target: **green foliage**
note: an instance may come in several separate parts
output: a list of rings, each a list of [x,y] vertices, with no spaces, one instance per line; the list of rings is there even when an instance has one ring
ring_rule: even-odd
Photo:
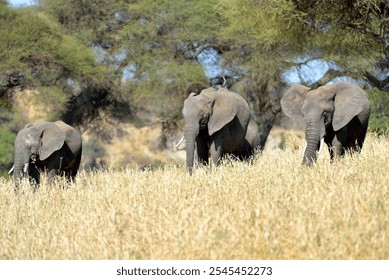
[[[110,44],[110,38],[104,38],[104,34],[108,34],[107,28],[113,28],[117,23],[114,16],[119,17],[118,13],[124,9],[123,5],[125,1],[97,0],[70,0],[66,1],[58,0],[39,0],[38,2],[42,10],[49,15],[64,28],[66,33],[74,35],[90,45],[97,42],[101,44]]]
[[[377,133],[378,134],[387,134],[389,131],[389,95],[387,92],[383,92],[376,89],[368,91],[371,108],[371,114],[369,122],[369,130]]]
[[[177,64],[172,62],[161,67],[158,65],[155,66],[155,71],[149,71],[146,76],[138,81],[129,81],[129,86],[131,94],[131,98],[135,103],[160,115],[181,111],[183,102],[189,93],[188,90],[190,86],[195,83],[201,83],[206,86],[206,81],[204,77],[203,70],[199,65],[185,64]]]
[[[23,71],[30,74],[31,78],[35,78],[45,83],[49,82],[53,80],[71,76],[76,77],[83,77],[87,76],[98,75],[102,73],[95,61],[94,55],[92,51],[81,44],[74,38],[64,35],[61,30],[60,26],[43,14],[38,12],[33,8],[17,10],[6,8],[0,9],[0,23],[2,27],[0,31],[0,67],[3,69]]]
[[[194,83],[200,83],[207,87],[207,82],[202,67],[195,59],[196,45],[209,41],[216,42],[217,34],[223,21],[221,16],[216,13],[215,7],[217,0],[186,1],[178,0],[148,1],[114,1],[102,0],[96,1],[88,0],[78,1],[40,0],[40,8],[63,27],[66,33],[83,41],[84,45],[93,46],[101,64],[109,71],[109,80],[120,87],[115,90],[140,107],[149,109],[161,116],[171,111],[181,110],[183,98],[186,94],[187,88]],[[123,82],[123,72],[130,65],[134,70],[134,78]]]
[[[14,152],[14,143],[16,136],[17,135],[12,132],[6,128],[0,128],[0,176],[4,176],[7,173],[12,161],[12,157]]]
[[[0,1],[0,71],[22,71],[32,86],[42,92],[42,101],[57,114],[49,114],[49,118],[56,118],[71,108],[77,108],[83,112],[72,115],[80,116],[108,108],[128,108],[129,106],[105,106],[112,101],[123,100],[130,102],[132,107],[141,107],[165,118],[180,115],[183,101],[193,86],[206,87],[209,83],[198,60],[198,56],[205,48],[214,48],[220,55],[224,69],[233,71],[231,75],[241,83],[239,93],[256,101],[256,115],[276,114],[282,84],[282,73],[301,62],[301,58],[325,60],[343,75],[359,78],[377,66],[378,57],[384,57],[387,28],[388,8],[386,2],[379,0],[347,1],[342,0],[324,1],[298,0],[200,0],[196,1],[170,0],[140,0],[134,1],[112,0],[39,0],[37,7],[11,9]],[[124,80],[123,72],[131,68],[131,78]]]
[[[56,0],[39,0],[38,2],[43,9],[57,20],[63,26],[70,30],[73,28],[92,29],[97,29],[103,20],[111,17],[112,13],[116,12],[119,1],[97,0],[92,1],[88,0],[70,0],[66,1]]]
[[[75,90],[70,84],[77,84],[81,89],[91,85],[98,90],[100,85],[104,83],[107,72],[105,68],[97,63],[95,55],[92,49],[85,45],[75,36],[65,34],[63,27],[50,16],[34,6],[17,9],[6,7],[0,7],[0,63],[0,73],[6,82],[9,73],[21,73],[24,78],[22,86],[37,89],[40,93],[39,105],[47,108],[47,119],[59,119],[68,109],[67,103],[73,95]],[[9,88],[7,96],[11,96],[13,88]]]
[[[368,13],[377,7],[378,0],[354,1],[337,0],[333,1],[287,0],[220,0],[219,11],[228,18],[228,22],[223,31],[230,36],[239,36],[241,41],[253,47],[253,53],[267,51],[272,57],[280,56],[284,59],[282,65],[277,59],[274,63],[280,65],[282,69],[287,69],[291,64],[295,64],[294,59],[301,57],[312,57],[329,61],[363,76],[363,71],[370,70],[375,62],[382,48],[375,33],[380,31],[376,29],[382,28],[382,19],[378,16],[374,16]],[[256,62],[266,63],[265,59],[261,59]]]
[[[116,54],[123,53],[123,47],[126,55],[127,65],[137,65],[137,77],[156,68],[164,68],[166,64],[176,65],[180,68],[183,63],[197,67],[199,63],[193,63],[195,50],[195,44],[199,45],[206,42],[213,43],[216,47],[217,35],[220,28],[223,23],[223,18],[216,13],[214,6],[217,2],[208,0],[195,1],[169,0],[157,1],[145,0],[143,1],[135,1],[127,6],[126,9],[129,14],[128,19],[128,23],[122,27],[118,33],[119,37],[117,41],[119,48],[114,47],[109,50]]]
[[[48,121],[55,121],[61,118],[62,114],[65,113],[66,105],[69,100],[69,96],[65,94],[62,90],[54,86],[49,87],[41,87],[37,88],[39,94],[36,100],[37,104],[37,108],[42,108],[42,104],[44,109],[47,114],[46,119]]]
[[[275,44],[287,44],[296,43],[303,38],[301,32],[305,32],[302,28],[302,23],[306,14],[300,11],[296,10],[293,1],[285,0],[265,0],[261,1],[243,0],[221,0],[218,9],[229,21],[229,24],[224,27],[223,31],[230,35],[239,37],[247,43],[254,44],[261,44],[264,48],[268,48]]]
[[[181,1],[183,0],[165,0],[159,1],[145,0],[143,1],[135,1],[128,6],[128,10],[135,15],[136,18],[143,18],[141,25],[153,25],[160,28],[156,30],[161,35],[168,38],[172,42],[183,42],[197,40],[205,40],[210,37],[216,35],[218,31],[224,22],[224,19],[215,9],[218,0]]]

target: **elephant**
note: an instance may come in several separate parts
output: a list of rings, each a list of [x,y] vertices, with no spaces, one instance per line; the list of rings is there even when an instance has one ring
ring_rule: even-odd
[[[244,98],[239,94],[223,88],[216,89],[211,87],[203,90],[199,93],[191,93],[184,103],[182,111],[185,123],[184,134],[186,141],[186,166],[189,174],[192,174],[194,162],[194,152],[196,147],[198,160],[200,164],[207,164],[209,153],[213,164],[217,165],[224,154],[229,153],[238,156],[242,156],[242,148],[244,144],[245,137],[250,118],[249,106]]]
[[[17,193],[20,182],[24,172],[28,175],[31,185],[36,189],[40,183],[40,173],[47,171],[50,185],[56,175],[64,175],[68,179],[74,179],[77,174],[80,165],[82,150],[82,141],[80,132],[74,128],[61,121],[51,122],[44,121],[33,124],[28,124],[21,130],[18,133],[15,140],[15,149],[14,164],[9,173],[13,172],[15,191]]]
[[[247,128],[246,136],[241,149],[241,153],[240,153],[242,158],[248,158],[254,155],[256,150],[261,150],[264,148],[260,146],[259,130],[258,125],[251,118]],[[178,142],[174,144],[173,150],[176,151],[185,149],[185,145],[182,145],[185,139],[185,136],[182,136]],[[197,154],[197,152],[194,153]]]
[[[262,148],[260,144],[261,140],[259,136],[259,128],[256,122],[252,119],[251,119],[248,125],[243,146],[240,155],[244,158],[249,158],[253,156],[254,156],[256,150],[263,150],[263,146]]]
[[[317,160],[317,151],[320,151],[324,141],[327,145],[330,153],[331,163],[335,157],[343,156],[346,150],[352,152],[356,151],[360,152],[363,146],[367,130],[370,113],[370,106],[366,92],[359,87],[349,82],[342,81],[329,85],[325,85],[313,90],[301,84],[295,84],[288,89],[281,100],[281,106],[284,113],[290,118],[296,122],[305,122],[305,137],[307,144],[304,152],[303,165],[310,165]]]

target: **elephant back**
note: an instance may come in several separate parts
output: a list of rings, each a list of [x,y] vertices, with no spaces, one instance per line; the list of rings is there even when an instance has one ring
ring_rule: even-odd
[[[250,116],[249,110],[249,106],[247,102],[240,94],[229,90],[225,88],[219,88],[218,90],[218,94],[222,97],[220,98],[232,99],[232,102],[237,104],[238,108],[238,114],[241,114],[242,118],[245,118]]]
[[[62,121],[58,121],[54,123],[56,124],[61,130],[65,132],[65,141],[71,151],[75,154],[79,153],[81,149],[82,141],[80,132],[71,126],[67,124]]]

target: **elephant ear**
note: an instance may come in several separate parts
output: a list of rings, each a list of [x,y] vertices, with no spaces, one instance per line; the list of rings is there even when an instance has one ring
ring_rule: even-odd
[[[222,98],[218,97],[220,98],[215,98],[212,105],[212,113],[209,119],[208,124],[208,129],[209,135],[213,135],[216,132],[220,130],[227,124],[233,120],[236,115],[238,108],[238,107],[235,102],[233,102],[227,98]]]
[[[65,133],[56,125],[52,123],[47,123],[44,127],[42,131],[41,138],[41,146],[39,152],[39,156],[40,160],[44,160],[48,158],[51,154],[58,150],[63,146],[65,139]]]
[[[310,88],[300,84],[296,84],[292,86],[291,86],[285,93],[281,100],[281,106],[284,113],[295,122],[299,123],[303,122],[303,116],[301,112],[303,102],[307,93],[310,89]]]
[[[359,87],[350,83],[346,82],[341,82],[333,85],[332,90],[334,93],[334,103],[335,109],[334,111],[332,123],[334,131],[337,131],[346,125],[366,107],[368,103],[367,94]]]

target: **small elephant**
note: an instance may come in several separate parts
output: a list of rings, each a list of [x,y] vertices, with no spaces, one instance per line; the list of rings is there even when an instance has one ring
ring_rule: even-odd
[[[300,84],[296,84],[289,88],[281,100],[281,106],[284,112],[288,117],[297,122],[305,121],[305,136],[307,143],[304,153],[303,164],[310,165],[317,160],[317,151],[320,151],[323,140],[327,144],[330,153],[331,161],[337,156],[342,156],[346,150],[361,152],[367,130],[370,113],[370,107],[366,92],[359,87],[349,82],[339,82],[334,84],[322,86],[314,90]]]
[[[17,135],[15,141],[15,151],[14,164],[9,173],[13,172],[15,187],[15,192],[17,192],[23,173],[27,173],[30,179],[31,184],[36,188],[40,182],[40,172],[48,171],[49,183],[51,183],[55,175],[59,175],[63,174],[69,179],[74,179],[78,171],[80,165],[82,150],[82,141],[80,132],[74,128],[61,121],[53,122],[47,122],[45,121],[33,124],[27,124]]]
[[[223,88],[217,90],[213,88],[201,90],[200,94],[193,93],[185,100],[182,112],[185,120],[185,126],[184,135],[186,139],[186,164],[188,172],[191,174],[193,169],[194,159],[195,143],[199,163],[204,164],[208,163],[208,155],[210,154],[212,161],[216,166],[219,162],[221,157],[226,153],[230,153],[237,156],[241,156],[243,146],[250,117],[249,107],[244,98],[237,93],[229,91]]]

